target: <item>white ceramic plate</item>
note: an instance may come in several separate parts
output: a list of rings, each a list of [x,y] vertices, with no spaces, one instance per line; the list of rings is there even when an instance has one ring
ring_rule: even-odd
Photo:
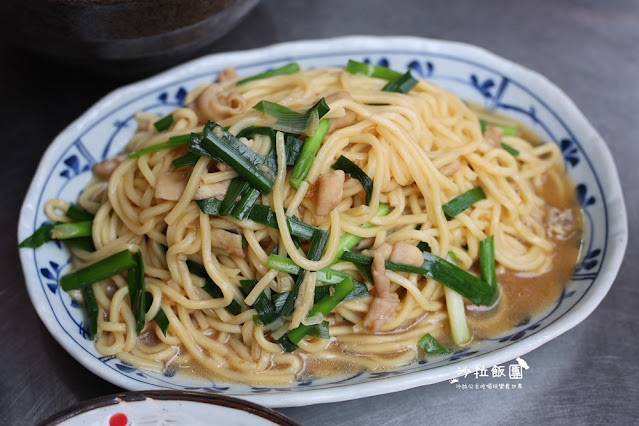
[[[121,426],[152,425],[168,425],[172,424],[196,426],[211,425],[214,418],[216,424],[231,426],[249,425],[258,426],[296,426],[296,422],[289,418],[268,408],[232,397],[195,392],[175,391],[147,391],[145,392],[130,392],[106,396],[81,403],[63,411],[43,421],[40,426],[60,425],[65,426],[93,426],[98,425]]]
[[[119,153],[136,130],[133,114],[139,109],[164,114],[183,104],[185,93],[201,84],[214,81],[219,71],[233,65],[241,75],[251,75],[295,61],[305,68],[344,65],[351,59],[385,65],[398,70],[411,69],[413,73],[451,90],[462,98],[518,120],[536,131],[545,139],[559,143],[585,213],[585,233],[583,258],[558,301],[544,313],[505,334],[459,351],[443,359],[418,363],[394,371],[365,373],[339,379],[317,379],[279,388],[265,388],[219,383],[206,379],[196,380],[141,371],[111,357],[101,356],[84,336],[82,311],[57,285],[58,278],[69,270],[69,255],[62,245],[48,244],[36,250],[24,249],[20,251],[28,291],[39,316],[56,339],[78,361],[97,375],[128,390],[167,388],[211,392],[237,396],[272,407],[304,405],[344,400],[391,392],[450,379],[466,367],[497,365],[521,356],[575,326],[590,314],[604,297],[614,280],[621,262],[627,241],[627,221],[621,188],[614,162],[605,143],[577,108],[563,92],[542,76],[479,48],[465,44],[407,37],[349,37],[344,38],[287,43],[254,50],[213,55],[190,62],[143,81],[116,90],[92,107],[58,136],[44,155],[24,202],[19,223],[19,240],[24,239],[47,220],[42,207],[47,198],[59,197],[73,201],[90,178],[92,165]]]

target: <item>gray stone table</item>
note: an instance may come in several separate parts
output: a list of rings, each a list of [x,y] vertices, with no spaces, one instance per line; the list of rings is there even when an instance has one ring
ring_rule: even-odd
[[[386,395],[350,401],[278,410],[305,425],[450,424],[639,424],[639,372],[637,335],[639,302],[639,249],[637,217],[639,205],[639,2],[630,0],[594,1],[436,1],[326,0],[321,2],[263,0],[237,28],[201,53],[251,48],[284,41],[345,35],[412,35],[473,43],[546,75],[572,98],[608,143],[616,160],[629,214],[630,241],[620,273],[605,300],[583,323],[523,357],[532,368],[525,372],[521,390],[462,390],[446,382]],[[122,391],[85,370],[55,342],[38,318],[27,295],[16,249],[16,226],[21,202],[43,151],[58,132],[109,91],[132,80],[98,77],[25,54],[7,42],[0,41],[0,94],[3,101],[0,117],[0,140],[3,147],[0,192],[0,276],[0,424],[33,424],[79,401]]]

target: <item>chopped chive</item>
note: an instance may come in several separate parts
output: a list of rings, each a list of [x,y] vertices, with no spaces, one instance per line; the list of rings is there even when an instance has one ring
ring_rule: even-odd
[[[278,293],[272,293],[271,298],[275,309],[278,314],[281,314],[281,311],[284,306],[288,296],[290,294],[290,290],[286,292]]]
[[[263,73],[252,76],[241,80],[236,83],[237,86],[256,80],[263,79],[279,75],[283,75],[295,73],[300,71],[300,66],[296,63],[290,63],[286,65],[279,68],[267,71]]]
[[[294,275],[299,275],[304,270],[296,264],[291,259],[274,254],[270,254],[267,263],[267,268],[274,269]],[[351,275],[346,273],[329,268],[324,268],[317,271],[317,281],[323,282],[329,284],[336,284],[340,282]]]
[[[476,187],[454,198],[442,206],[443,209],[448,219],[456,216],[477,202],[486,198],[485,194],[481,187]]]
[[[216,123],[213,123],[213,131],[205,132],[203,139],[195,138],[191,138],[188,146],[190,151],[199,155],[214,159],[220,159],[260,192],[266,195],[270,193],[273,187],[274,181],[272,177],[264,173],[258,166],[262,161],[261,157]]]
[[[205,279],[205,283],[202,289],[208,293],[213,298],[223,298],[224,296],[220,288],[213,281],[208,274],[203,264],[201,264],[190,259],[187,259],[186,263],[190,273]],[[224,308],[233,315],[237,315],[242,312],[242,307],[234,298],[229,305]]]
[[[136,264],[128,270],[128,284],[131,306],[132,311],[136,320],[136,330],[138,334],[141,332],[145,325],[146,301],[146,292],[144,266],[141,253],[139,250],[133,255]]]
[[[491,287],[496,290],[497,284],[495,261],[494,236],[491,236],[485,239],[480,242],[480,267],[482,280],[486,282]]]
[[[75,238],[64,240],[67,245],[81,249],[88,252],[95,252],[95,246],[92,237],[78,237],[80,238]]]
[[[82,288],[88,285],[111,277],[128,270],[136,264],[135,259],[128,249],[126,249],[89,266],[76,271],[64,276],[60,280],[60,285],[63,290],[66,291]]]
[[[468,324],[465,311],[465,306],[463,298],[459,293],[447,287],[444,287],[444,292],[448,316],[453,343],[457,345],[465,344],[471,340],[471,333]],[[458,260],[456,255],[453,251],[449,251],[448,257],[453,265],[458,266]]]
[[[92,221],[95,216],[86,210],[79,207],[75,205],[71,204],[67,210],[65,214],[68,218],[72,220],[77,222],[82,221]]]
[[[429,244],[425,242],[421,242],[416,246],[423,252],[430,252],[431,249],[430,248]]]
[[[517,136],[518,132],[516,126],[494,123],[487,122],[486,120],[480,119],[479,121],[482,133],[483,134],[488,127],[498,127],[502,128],[504,132],[503,135],[506,136]]]
[[[336,285],[334,294],[326,296],[312,306],[308,313],[307,317],[311,317],[317,315],[321,315],[325,317],[355,289],[351,276],[349,275]],[[313,326],[308,326],[303,324],[298,327],[287,332],[287,335],[291,342],[296,344],[300,342],[303,337],[307,335],[309,330]]]
[[[502,142],[501,144],[502,148],[508,152],[515,157],[516,157],[519,155],[519,151],[511,146],[506,144]]]
[[[238,132],[236,136],[238,139],[242,137],[246,137],[257,134],[269,136],[272,141],[274,141],[276,136],[276,132],[273,128],[260,126],[250,126],[245,128]]]
[[[427,252],[423,252],[425,260],[423,267],[417,267],[409,265],[387,261],[385,263],[385,268],[389,270],[421,274],[433,279],[450,288],[468,299],[478,305],[486,305],[490,303],[494,295],[494,289],[485,282],[455,265],[439,257]],[[343,254],[342,259],[353,263],[357,266],[362,265],[371,266],[373,259],[372,257],[347,251]]]
[[[324,137],[330,126],[330,120],[324,119],[320,121],[317,129],[313,135],[307,138],[297,160],[290,177],[289,182],[294,188],[298,189],[301,183],[306,177],[310,169]]]
[[[349,73],[363,75],[371,77],[384,79],[390,81],[396,80],[402,76],[402,74],[396,71],[390,69],[386,67],[379,66],[358,62],[353,60],[349,60],[346,69]]]
[[[326,231],[319,229],[313,233],[313,235],[307,256],[308,260],[316,261],[320,259],[324,251],[329,235]],[[306,270],[302,270],[299,274],[292,290],[288,296],[283,308],[281,310],[281,315],[285,316],[289,316],[292,314],[297,296],[298,296],[299,288],[307,272]]]
[[[419,82],[416,79],[412,77],[410,70],[398,78],[386,84],[382,89],[382,91],[391,92],[396,92],[406,94]]]
[[[236,177],[232,179],[225,196],[222,202],[219,215],[222,216],[230,215],[235,205],[236,200],[247,191],[249,190],[250,186],[245,180],[240,177]]]
[[[179,146],[184,146],[188,145],[190,139],[190,135],[181,135],[189,137],[185,140],[181,138],[173,141],[169,140],[169,142],[159,144],[151,146],[135,152],[131,154],[129,154],[128,158],[136,158],[143,155],[167,149],[170,149]]]
[[[62,240],[83,237],[91,236],[92,232],[92,221],[84,221],[80,222],[59,223],[53,226],[50,232],[51,239],[57,239]]]
[[[172,124],[174,120],[173,116],[174,115],[170,114],[154,122],[154,127],[158,130],[156,131],[161,132],[167,130]]]
[[[264,292],[261,292],[253,305],[263,325],[267,325],[278,319],[279,315],[274,305]],[[258,280],[241,280],[240,284],[246,297],[250,293],[258,282]]]
[[[50,232],[54,225],[52,224],[43,224],[30,236],[23,240],[18,246],[20,248],[36,248],[49,241],[51,241]]]
[[[330,109],[323,97],[317,103],[310,108],[304,113],[299,112],[279,104],[264,100],[257,103],[253,108],[273,117],[277,120],[273,127],[274,129],[291,133],[301,133],[312,134],[315,129],[315,122],[323,117]]]
[[[345,251],[353,249],[363,238],[359,236],[354,235],[347,232],[342,235],[339,242],[338,247],[335,258],[333,264],[337,262]],[[387,204],[380,203],[376,212],[376,216],[381,217],[386,216],[389,212],[389,208]],[[369,228],[373,225],[369,222],[360,225],[361,228]]]
[[[451,351],[448,350],[440,343],[429,333],[425,334],[418,342],[418,346],[422,348],[425,353],[432,355],[442,355],[447,354]]]
[[[172,161],[172,165],[176,168],[178,168],[190,165],[195,165],[199,159],[200,157],[199,155],[192,153],[190,153],[183,156],[179,157]]]
[[[87,335],[89,340],[93,340],[97,334],[98,326],[98,314],[99,310],[96,298],[93,289],[91,285],[88,285],[82,289],[83,295],[84,305],[86,313],[87,318],[86,327]]]
[[[156,314],[154,318],[154,319],[160,328],[165,337],[166,333],[170,324],[170,323],[166,314],[162,308],[160,308]]]
[[[247,218],[260,195],[260,193],[257,189],[253,188],[249,188],[247,192],[243,194],[241,199],[232,210],[232,216],[239,220],[243,220]]]
[[[341,170],[348,174],[349,174],[360,182],[365,192],[366,196],[366,204],[369,205],[373,190],[373,181],[362,169],[349,159],[342,155],[338,159],[331,167],[335,169]]]
[[[322,321],[321,323],[312,325],[307,331],[307,335],[324,339],[330,339],[329,325],[329,321]]]

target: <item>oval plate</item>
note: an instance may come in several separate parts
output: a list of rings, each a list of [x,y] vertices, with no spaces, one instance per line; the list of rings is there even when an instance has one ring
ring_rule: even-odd
[[[545,139],[559,144],[585,214],[583,256],[559,300],[542,314],[504,334],[440,359],[420,362],[391,371],[363,373],[337,379],[318,379],[276,388],[266,388],[219,383],[203,378],[198,380],[141,371],[113,357],[102,357],[84,336],[82,311],[58,286],[58,278],[69,270],[69,254],[62,245],[48,244],[36,250],[23,248],[20,252],[27,287],[35,309],[53,336],[71,355],[92,372],[112,383],[129,390],[166,388],[220,393],[239,397],[272,407],[296,406],[345,400],[392,392],[451,379],[467,368],[496,365],[521,356],[575,326],[589,315],[601,301],[614,281],[626,247],[628,230],[623,196],[613,159],[605,143],[574,104],[562,91],[540,75],[477,47],[458,43],[407,37],[349,37],[288,43],[247,51],[218,54],[197,59],[153,77],[117,90],[105,97],[64,130],[49,147],[42,159],[22,207],[18,231],[20,242],[47,220],[43,210],[44,201],[56,196],[73,202],[90,178],[92,165],[120,153],[136,129],[134,112],[143,110],[163,115],[183,104],[186,93],[201,84],[215,81],[218,71],[233,65],[241,76],[251,75],[295,61],[303,68],[343,66],[351,59],[387,66],[397,70],[411,69],[413,73],[449,89],[466,101],[473,102],[522,122]]]

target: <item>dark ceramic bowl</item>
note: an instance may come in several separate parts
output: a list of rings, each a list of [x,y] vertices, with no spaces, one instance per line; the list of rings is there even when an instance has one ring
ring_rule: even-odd
[[[114,74],[142,73],[155,71],[187,59],[230,30],[257,4],[260,0],[3,0],[0,8],[5,10],[0,16],[7,38],[31,51],[54,58],[62,62],[83,65],[105,73]]]

